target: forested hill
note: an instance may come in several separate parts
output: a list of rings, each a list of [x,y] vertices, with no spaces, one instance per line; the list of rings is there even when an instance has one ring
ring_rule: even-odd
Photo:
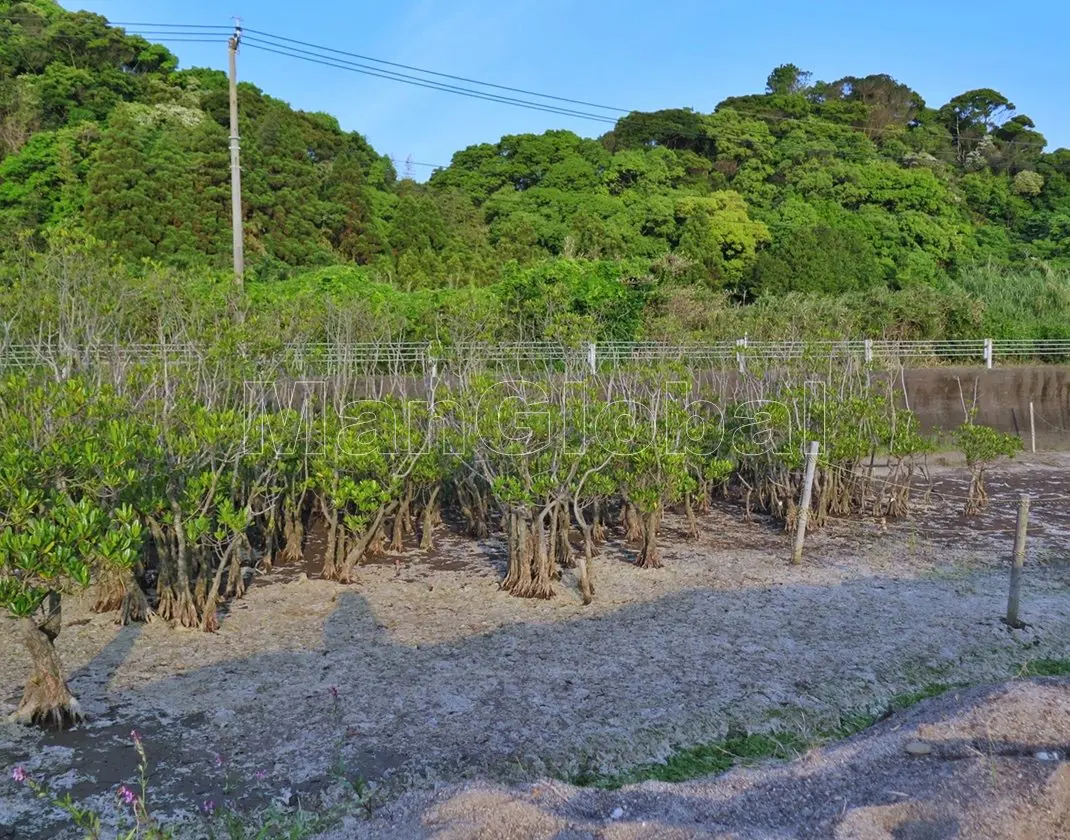
[[[460,151],[424,185],[400,178],[391,162],[327,114],[298,112],[246,82],[240,88],[246,250],[253,280],[275,280],[305,269],[339,264],[359,267],[358,276],[405,291],[487,286],[528,265],[591,263],[591,272],[643,277],[651,283],[693,288],[747,302],[798,292],[833,295],[877,289],[950,289],[971,266],[1070,266],[1070,150],[1047,151],[1041,130],[1001,92],[980,87],[933,107],[907,85],[882,75],[822,82],[790,64],[774,69],[763,93],[728,98],[710,114],[684,109],[629,114],[602,138],[583,138],[565,130],[509,137]],[[134,264],[142,258],[204,272],[225,268],[230,258],[227,83],[223,72],[203,69],[180,70],[171,51],[111,26],[97,14],[66,12],[51,0],[0,1],[0,260],[12,264],[18,254],[45,249],[58,230],[89,238]]]

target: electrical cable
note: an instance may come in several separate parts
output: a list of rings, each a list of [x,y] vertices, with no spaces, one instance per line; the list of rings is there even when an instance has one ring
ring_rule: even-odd
[[[386,156],[396,165],[413,166],[417,166],[429,168],[442,169],[448,168],[448,165],[442,164],[436,164],[416,161],[404,160],[399,159],[393,156]]]
[[[511,99],[428,81],[420,81],[409,78],[354,66],[324,57],[313,57],[271,48],[257,43],[250,43],[247,38],[243,43],[253,49],[262,51],[361,74],[454,94],[548,113],[610,124],[615,124],[615,119],[558,108],[551,106]]]
[[[263,49],[270,47],[280,47],[279,53],[296,58],[308,57],[325,60],[335,65],[342,65],[347,69],[389,79],[459,94],[468,95],[523,107],[531,107],[564,115],[615,123],[613,118],[583,112],[552,105],[532,102],[491,93],[487,93],[444,83],[427,80],[361,64],[343,59],[337,59],[304,50],[272,44],[257,38],[245,36],[242,43],[254,48]]]
[[[220,33],[197,31],[193,30],[189,31],[183,30],[171,31],[151,30],[126,30],[127,34],[143,37],[166,38],[177,36],[199,37],[203,38],[208,37],[224,38],[229,37],[228,33],[218,32]]]
[[[429,70],[404,64],[384,60],[268,33],[255,29],[243,28],[243,33],[250,33],[274,40],[287,42],[311,48],[320,52],[328,52],[427,74],[483,86],[496,88],[527,95],[567,102],[624,114],[639,113],[638,109],[624,109],[613,106],[607,106],[586,101],[554,96]],[[743,111],[730,106],[726,106],[736,113],[756,119],[805,124],[814,124],[818,121],[781,115]],[[905,130],[898,128],[872,129],[861,129],[854,126],[844,125],[847,129],[868,134],[903,134]],[[1011,145],[1024,147],[1043,148],[1048,144],[1023,141],[1006,140],[999,143],[1004,146]],[[708,138],[706,134],[699,132],[679,132],[680,136],[693,139]],[[820,122],[828,123],[827,119]]]
[[[241,27],[242,32],[260,36],[275,48],[287,49],[284,44],[293,44],[319,51],[306,57],[282,52],[253,44],[255,48],[329,66],[339,66],[328,62],[340,60],[318,54],[324,52],[353,58],[480,86],[622,114],[639,113],[650,113],[548,94],[436,71],[319,45],[255,29]],[[467,91],[425,80],[418,81],[403,74],[380,75],[380,77],[437,90],[578,118],[615,124],[617,120],[610,117],[563,109],[552,110],[537,103],[524,104],[509,97],[496,97],[476,91]],[[799,118],[780,114],[743,110],[728,104],[723,110],[731,110],[741,116],[764,121],[792,123],[803,125],[835,125],[870,137],[874,135],[892,135],[909,136],[909,128],[868,128],[831,122],[818,117]],[[154,31],[158,28],[216,30],[230,34],[235,27],[218,25],[108,21],[111,26],[136,27]],[[1000,147],[1013,147],[1043,149],[1050,144],[1010,139],[997,141]],[[696,131],[680,131],[675,134],[682,139],[710,139],[707,133]],[[371,68],[363,70],[366,75],[377,75]],[[167,40],[178,42],[181,38],[167,36]],[[338,68],[361,72],[354,67]]]
[[[329,52],[371,62],[450,79],[525,95],[548,99],[610,111],[629,113],[628,109],[603,105],[586,101],[551,95],[528,90],[425,69],[405,64],[385,60],[314,44],[253,29],[246,28],[242,31],[274,40],[287,42],[311,48],[321,52]]]
[[[214,29],[223,30],[229,33],[233,31],[234,26],[216,25],[189,24],[155,23],[108,21],[109,26],[123,27],[126,28],[132,27],[137,28],[158,28],[199,29]]]
[[[200,43],[222,45],[227,43],[226,39],[193,38],[183,37],[165,37],[156,39],[159,43],[164,44],[180,42],[191,43]]]

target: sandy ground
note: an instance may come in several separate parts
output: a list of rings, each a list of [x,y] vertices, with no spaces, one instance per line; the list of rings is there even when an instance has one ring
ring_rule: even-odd
[[[584,790],[551,780],[513,788],[475,783],[433,793],[409,793],[367,822],[351,818],[321,840],[357,838],[461,840],[777,840],[812,838],[855,840],[1061,840],[1070,837],[1070,764],[1065,760],[1070,743],[1070,681],[1038,680],[949,694],[898,715],[831,749],[817,750],[790,764],[738,769],[717,778],[680,784],[646,783],[611,792]],[[915,757],[906,750],[921,744],[929,753]]]
[[[313,566],[283,569],[257,579],[246,598],[232,605],[219,633],[178,632],[159,623],[124,628],[72,601],[58,647],[90,722],[67,733],[45,734],[7,724],[0,729],[0,838],[57,838],[63,823],[16,787],[6,772],[18,763],[78,798],[110,806],[117,785],[133,780],[136,761],[128,737],[132,727],[141,730],[153,760],[152,800],[160,815],[188,815],[208,799],[252,808],[272,801],[313,806],[335,795],[330,769],[341,757],[347,772],[373,781],[380,804],[469,778],[519,785],[584,769],[609,773],[667,756],[674,747],[721,738],[729,729],[794,727],[813,731],[836,721],[839,710],[881,706],[890,695],[938,681],[979,683],[1005,679],[1029,659],[1070,656],[1070,571],[1062,462],[997,474],[990,513],[966,524],[949,505],[959,478],[942,477],[933,507],[904,522],[838,522],[810,539],[803,567],[787,565],[788,537],[760,523],[742,524],[735,508],[718,509],[704,519],[701,540],[684,540],[678,519],[667,518],[663,570],[637,570],[626,546],[611,544],[596,566],[597,602],[584,609],[568,572],[551,602],[520,601],[497,590],[503,563],[501,542],[473,543],[442,529],[434,557],[408,552],[398,575],[391,557],[363,568],[360,583],[349,588],[299,576]],[[1011,632],[1002,623],[1017,489],[1043,486],[1043,501],[1036,504],[1023,606],[1028,629]],[[14,709],[25,674],[25,656],[9,630],[0,639],[0,713]],[[470,801],[466,792],[434,806],[448,809],[443,837],[502,836],[449,832]],[[604,794],[563,792],[569,802],[608,802]],[[568,826],[572,812],[539,812]],[[487,797],[524,797],[499,788],[486,788]],[[773,832],[739,837],[825,836]]]

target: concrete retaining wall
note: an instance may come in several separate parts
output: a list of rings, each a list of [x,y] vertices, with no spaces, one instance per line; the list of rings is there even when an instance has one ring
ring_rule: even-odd
[[[904,372],[907,402],[927,431],[952,430],[964,421],[963,399],[967,407],[973,406],[976,394],[977,421],[1008,433],[1018,434],[1029,448],[1029,403],[1033,401],[1038,449],[1065,450],[1070,448],[1070,366],[1030,366],[987,370],[974,367],[953,368],[909,369]]]

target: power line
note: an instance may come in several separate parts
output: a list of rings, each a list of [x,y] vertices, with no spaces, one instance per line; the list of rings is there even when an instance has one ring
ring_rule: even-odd
[[[319,54],[331,53],[438,77],[525,95],[624,114],[642,112],[637,109],[627,109],[537,92],[426,69],[315,44],[254,29],[243,30],[270,40],[248,46],[289,57],[366,74],[436,90],[583,119],[615,124],[616,120],[610,117],[534,103],[420,79]],[[725,107],[742,116],[767,121],[805,125],[831,124],[868,136],[909,135],[912,129],[899,127],[869,128],[835,122],[816,115],[802,118],[768,112],[746,111],[730,105]],[[133,22],[109,21],[112,26],[145,28],[139,35],[151,35],[173,42],[184,41],[186,35],[217,33],[183,33],[181,38],[167,33],[155,34],[157,29],[182,30],[216,30],[221,34],[230,32],[231,27],[219,25]],[[1013,147],[1043,149],[1049,144],[1012,139],[996,141],[1000,147]],[[676,136],[685,139],[710,139],[706,133],[697,131],[676,131]],[[319,52],[309,53],[277,42],[283,42],[311,48]]]
[[[381,71],[366,69],[359,65],[354,66],[352,62],[346,62],[321,56],[313,58],[314,54],[302,55],[294,52],[276,49],[246,39],[245,45],[254,49],[335,68],[394,81],[399,81],[416,86],[493,102],[512,105],[538,111],[610,124],[615,124],[616,120],[612,118],[559,108],[551,105],[545,105],[473,91],[455,86],[449,86],[427,80],[421,80]]]
[[[502,103],[534,108],[564,115],[612,123],[617,122],[614,118],[511,97],[507,97],[487,92],[474,91],[470,89],[445,83],[428,80],[362,64],[344,59],[338,59],[301,49],[274,44],[255,37],[246,36],[244,42],[255,48],[267,49],[296,58],[309,57],[325,60],[365,74],[458,94],[469,95]],[[268,49],[278,46],[278,50]]]
[[[205,32],[198,35],[191,33],[184,35],[147,35],[144,33],[129,33],[134,37],[140,37],[158,43],[164,44],[178,42],[193,42],[202,43],[225,44],[228,39],[221,33],[216,37],[205,37]]]
[[[218,45],[226,43],[226,39],[193,38],[185,37],[168,37],[158,39],[159,43],[173,43],[177,42],[194,43],[213,44]]]
[[[221,32],[210,32],[194,30],[152,30],[128,29],[125,33],[132,35],[167,38],[178,36],[203,37],[228,37],[229,33]]]
[[[426,69],[318,45],[253,29],[245,28],[245,32],[271,39],[309,47],[320,52],[328,52],[420,73],[521,94],[620,113],[629,113],[628,109],[608,106],[581,100],[566,98],[474,79]]]
[[[615,125],[619,120],[598,115],[557,108],[506,97],[499,97],[449,85],[443,85],[427,80],[419,80],[403,74],[391,74],[351,62],[336,59],[303,50],[296,52],[274,49],[264,45],[270,42],[248,37],[244,40],[249,47],[311,62],[423,87],[541,111]],[[854,125],[834,122],[818,115],[802,118],[740,110],[733,106],[726,106],[724,110],[729,110],[741,116],[759,120],[793,123],[803,127],[836,126],[856,135],[895,135],[909,137],[911,128],[868,129]],[[997,140],[999,146],[1044,149],[1047,144],[1033,142],[1009,140]],[[698,131],[676,130],[674,134],[683,139],[713,139],[709,134]],[[830,138],[834,143],[839,138]],[[626,113],[645,113],[634,111]]]
[[[382,60],[371,57],[272,34],[253,29],[245,29],[244,32],[257,34],[275,41],[283,41],[311,48],[320,52],[327,52],[405,69],[412,71],[523,94],[581,105],[624,114],[635,113],[640,109],[628,109],[554,96],[429,70],[404,64]],[[767,113],[749,112],[727,106],[742,116],[749,116],[757,119],[805,124],[813,124],[814,120]],[[864,129],[849,124],[842,127],[868,134],[888,135],[906,133],[900,128]],[[1005,140],[999,141],[1001,145],[1039,148],[1043,149],[1047,144],[1026,141]],[[681,132],[680,136],[697,139],[708,136],[699,132]],[[831,122],[817,117],[821,122]],[[272,46],[283,46],[277,43]]]
[[[108,21],[109,25],[114,26],[120,26],[126,28],[150,28],[154,29],[158,28],[197,29],[221,30],[228,33],[232,30],[232,26],[216,25],[190,24],[154,23],[147,23]]]
[[[429,168],[442,169],[448,168],[448,165],[441,164],[437,164],[407,160],[401,160],[393,156],[387,156],[394,164],[399,164],[407,166],[417,166]]]

